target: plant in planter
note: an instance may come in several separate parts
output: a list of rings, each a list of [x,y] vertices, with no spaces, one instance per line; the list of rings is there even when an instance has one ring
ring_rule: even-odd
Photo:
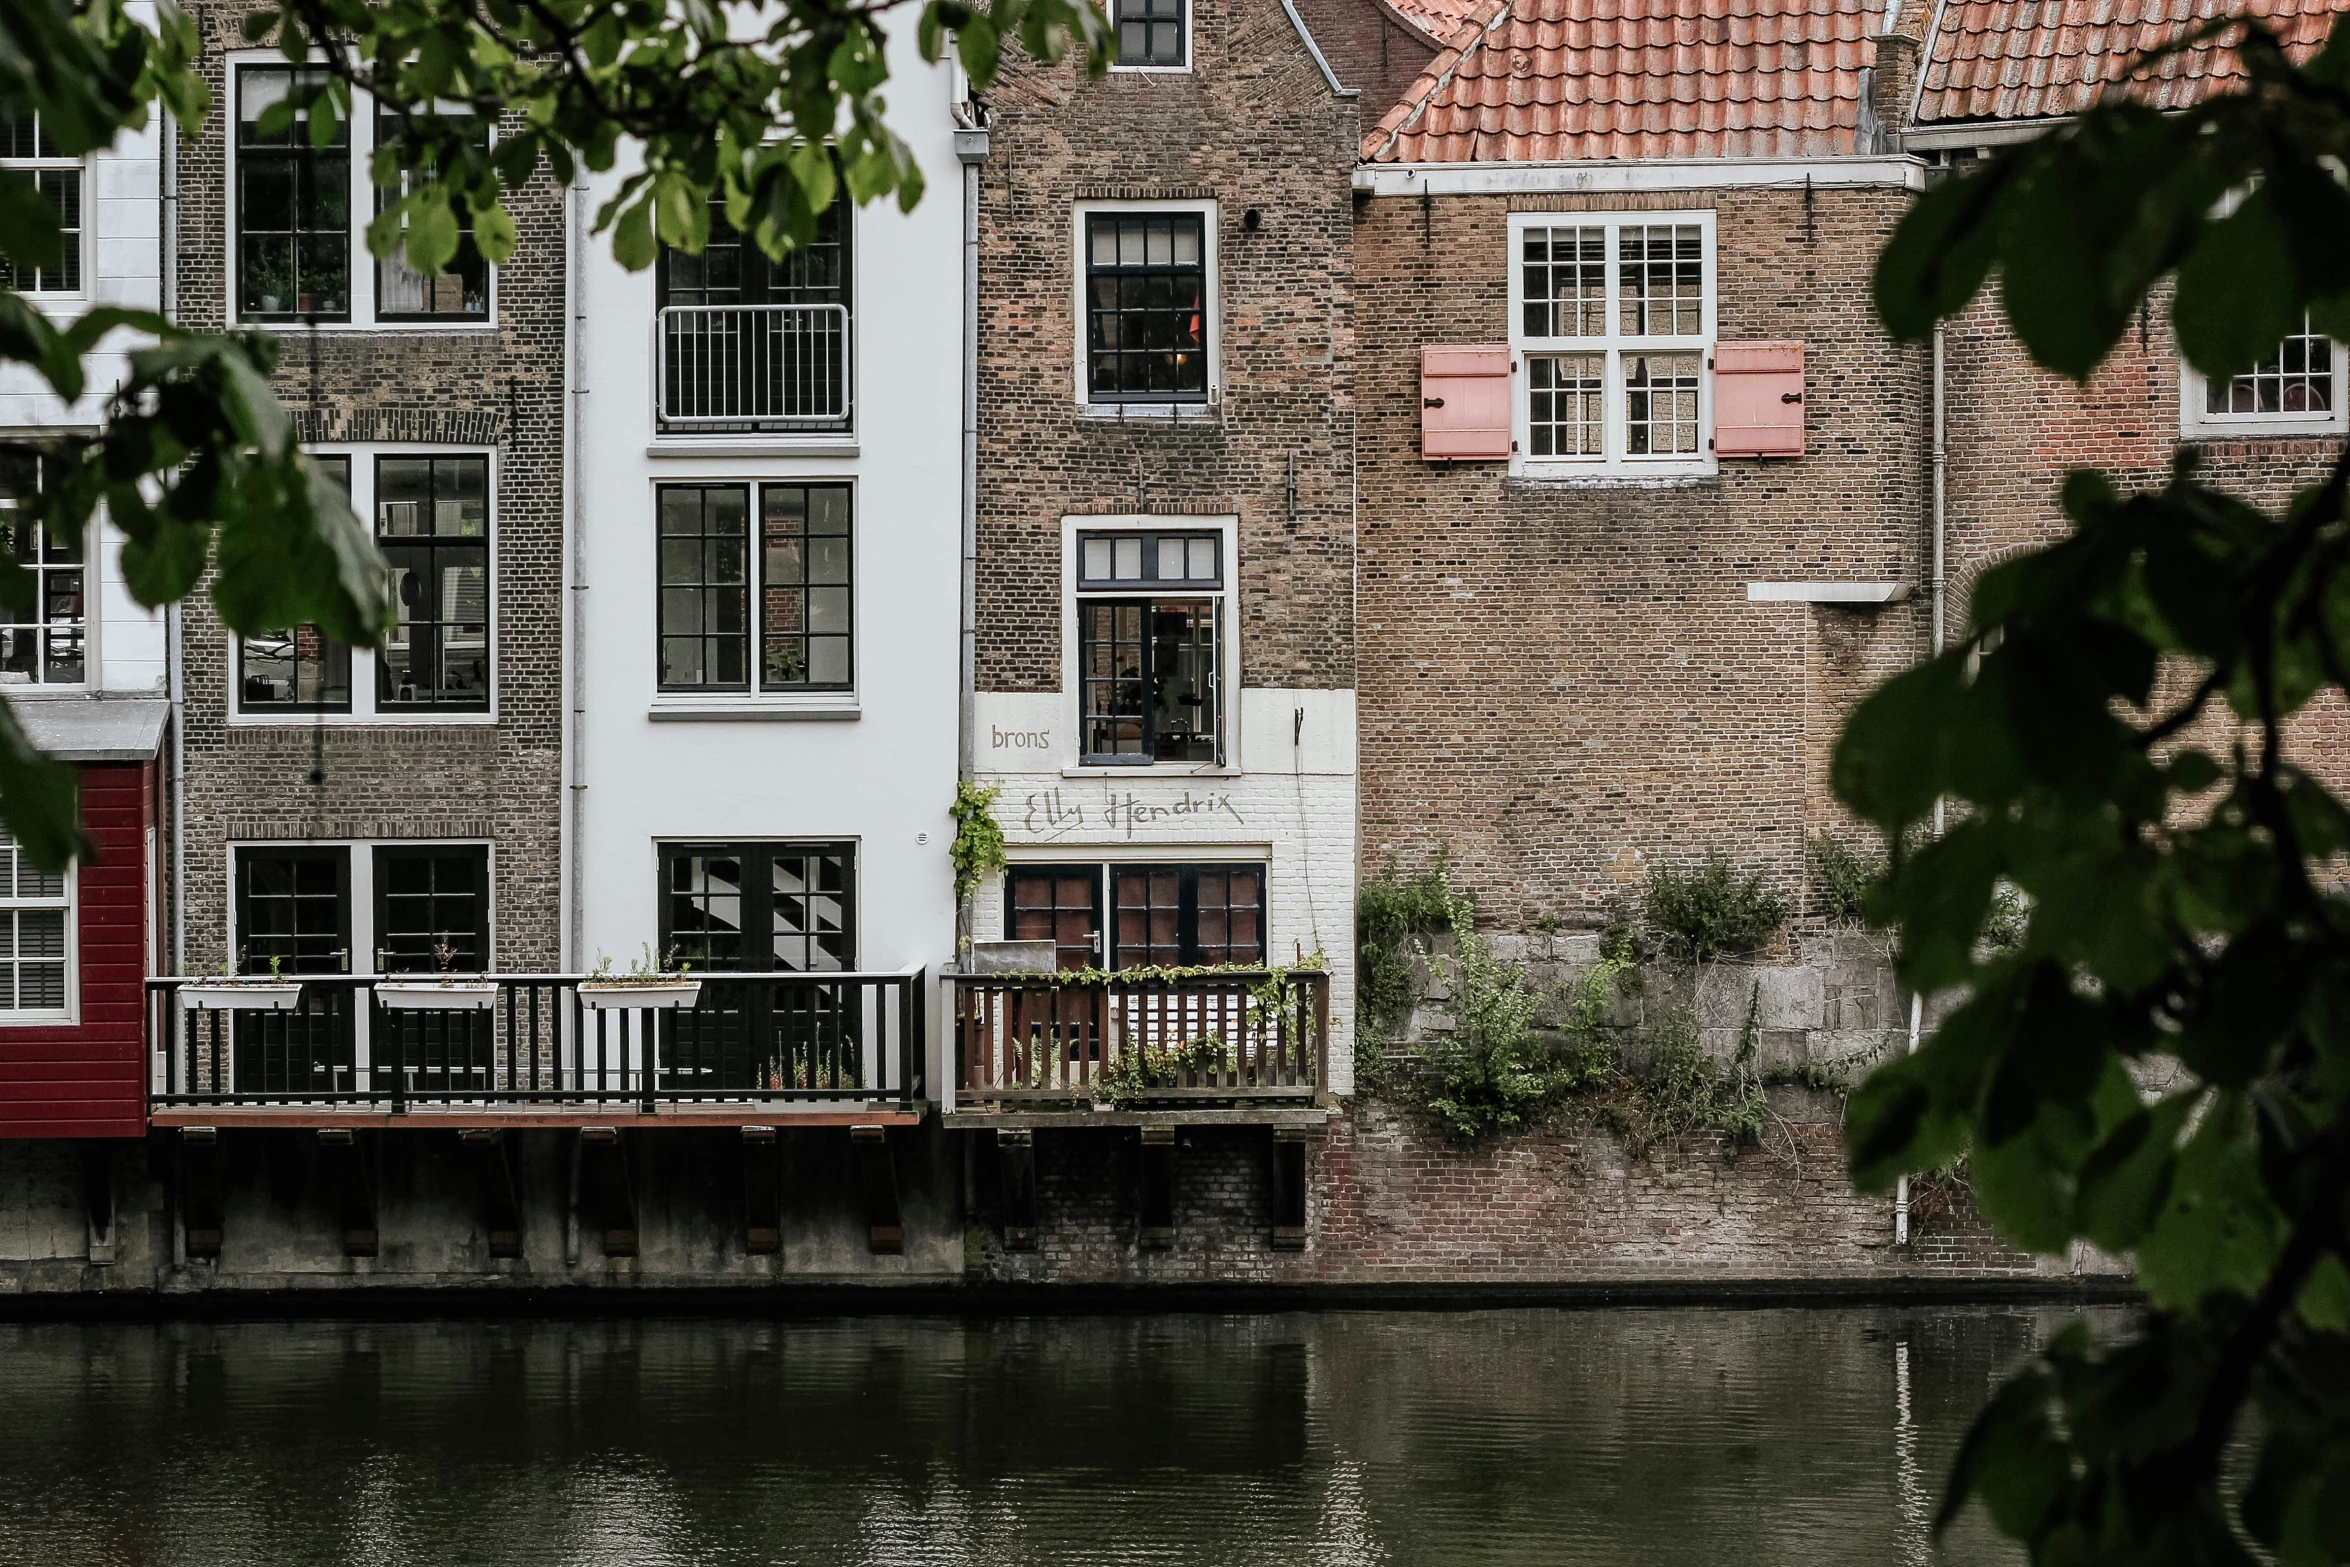
[[[599,955],[598,966],[578,985],[581,1002],[591,1009],[628,1009],[652,1007],[693,1007],[698,1001],[702,981],[690,975],[690,963],[667,967],[666,960],[657,960],[648,944],[627,971],[614,972],[610,958]]]
[[[224,965],[216,975],[181,985],[178,993],[182,1007],[188,1010],[242,1011],[292,1011],[299,1004],[302,988],[301,982],[283,977],[281,956],[272,955],[268,975],[233,973]],[[247,954],[240,952],[240,961],[247,960]]]
[[[499,989],[495,981],[472,974],[453,973],[456,950],[444,942],[434,947],[437,973],[433,976],[409,976],[378,981],[372,988],[379,1005],[400,1010],[459,1011],[489,1010],[494,1006]]]

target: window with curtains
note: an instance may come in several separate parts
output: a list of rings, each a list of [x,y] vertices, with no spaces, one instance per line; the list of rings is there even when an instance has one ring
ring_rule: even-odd
[[[0,530],[6,530],[6,546],[28,578],[29,598],[23,606],[0,608],[0,684],[81,685],[87,677],[87,637],[85,552],[81,538],[61,539],[30,520],[28,506],[41,493],[48,457],[26,449],[0,447]]]
[[[1091,765],[1146,765],[1162,762],[1218,762],[1223,753],[1223,692],[1221,660],[1225,580],[1220,533],[1169,531],[1080,532],[1077,542],[1080,731],[1083,760]]]
[[[377,458],[374,505],[376,541],[391,572],[398,620],[378,658],[377,708],[487,711],[491,676],[489,577],[490,520],[488,459],[478,456],[402,456]]]
[[[81,158],[63,156],[38,113],[0,119],[0,168],[29,176],[40,195],[47,199],[59,220],[61,247],[54,264],[29,268],[0,256],[0,286],[24,293],[80,293],[84,287],[84,164]]]
[[[846,483],[670,484],[658,489],[658,656],[660,689],[665,692],[772,694],[850,690],[854,675],[852,491]],[[756,548],[752,536],[754,500],[757,520]]]
[[[2207,378],[2185,369],[2182,402],[2182,433],[2191,436],[2242,435],[2330,435],[2350,428],[2350,408],[2346,408],[2345,351],[2305,318],[2269,357],[2242,373],[2222,379]]]
[[[1266,954],[1266,867],[1257,863],[1200,863],[1196,864],[1016,865],[1005,874],[1005,929],[1011,940],[1053,940],[1060,969],[1263,964]]]
[[[1706,472],[1711,462],[1707,386],[1714,331],[1712,214],[1594,213],[1513,216],[1511,352],[1521,371],[1513,437],[1522,465],[1535,471]]]
[[[376,262],[376,315],[379,320],[486,320],[489,314],[489,269],[477,245],[470,214],[461,214],[456,254],[429,277],[415,269],[401,250]],[[431,177],[430,164],[406,156],[401,145],[404,126],[399,114],[379,107],[375,121],[376,156],[390,155],[400,169],[397,184],[376,188],[377,211],[388,210],[407,195],[412,185]],[[442,115],[466,128],[467,138],[478,147],[487,147],[488,126],[472,115]]]
[[[0,1018],[56,1018],[69,1011],[69,930],[72,914],[72,883],[70,875],[38,872],[11,841],[0,836]]]

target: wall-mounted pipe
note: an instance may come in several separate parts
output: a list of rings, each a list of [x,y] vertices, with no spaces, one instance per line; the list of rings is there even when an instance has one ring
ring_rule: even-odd
[[[1938,658],[1945,646],[1946,531],[1945,346],[1944,326],[1937,322],[1932,341],[1931,404],[1931,534],[1930,652]],[[1910,1192],[1906,1175],[1897,1180],[1894,1223],[1896,1245],[1908,1245],[1911,1229]],[[1913,1054],[1919,1046],[1922,1027],[1922,996],[1912,993],[1906,1049]],[[1939,838],[1945,827],[1945,804],[1937,799],[1934,810],[1934,833]]]
[[[963,172],[962,251],[962,339],[958,739],[958,779],[969,780],[976,775],[976,603],[977,549],[976,498],[978,451],[977,369],[979,308],[979,223],[982,169],[991,146],[985,106],[965,97],[953,105],[955,150]],[[963,945],[973,934],[971,895],[958,903],[956,961],[961,961]]]
[[[568,605],[562,637],[562,654],[569,706],[569,734],[565,752],[566,811],[561,825],[567,910],[567,963],[573,972],[584,971],[584,827],[587,799],[585,774],[586,684],[584,672],[586,596],[584,445],[581,433],[588,391],[585,359],[587,320],[584,295],[588,225],[585,182],[575,182],[569,191],[567,278],[572,321],[566,341],[568,407],[566,411],[563,521],[569,540],[565,571]]]
[[[169,723],[171,733],[169,790],[172,879],[170,907],[172,973],[186,974],[186,877],[184,701],[184,627],[181,606],[175,602],[166,608],[164,625]],[[166,322],[177,323],[178,294],[176,274],[179,155],[179,127],[168,111],[158,116],[160,165],[159,309]]]

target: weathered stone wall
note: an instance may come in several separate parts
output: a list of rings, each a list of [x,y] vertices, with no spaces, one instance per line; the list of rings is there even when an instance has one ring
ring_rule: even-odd
[[[542,169],[528,189],[507,199],[519,232],[515,255],[496,272],[494,325],[472,329],[272,326],[283,346],[275,389],[310,441],[494,448],[493,538],[495,723],[354,724],[348,717],[263,725],[230,723],[235,644],[201,595],[188,600],[184,628],[187,959],[200,972],[226,960],[233,842],[353,839],[487,840],[492,843],[495,962],[509,971],[553,970],[558,959],[565,226],[561,192]],[[235,124],[226,57],[247,48],[240,29],[251,2],[205,7],[203,67],[216,98],[201,139],[181,152],[178,273],[180,317],[193,327],[227,325],[232,196],[227,184],[226,139]],[[354,243],[353,267],[372,265]],[[325,782],[311,784],[314,758]]]

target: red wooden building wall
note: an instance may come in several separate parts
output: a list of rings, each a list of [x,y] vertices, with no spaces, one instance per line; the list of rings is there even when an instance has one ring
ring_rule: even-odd
[[[150,836],[156,824],[154,763],[87,764],[81,768],[81,808],[85,828],[98,848],[96,859],[79,867],[75,890],[77,1021],[69,1024],[0,1025],[0,1137],[137,1137],[146,1132],[146,1069],[142,1031],[142,1002],[151,918]]]

